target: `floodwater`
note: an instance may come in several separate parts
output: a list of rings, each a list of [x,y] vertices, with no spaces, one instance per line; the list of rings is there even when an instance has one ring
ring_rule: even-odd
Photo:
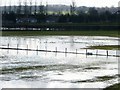
[[[118,57],[115,57],[109,56],[110,57],[104,56],[89,55],[83,54],[74,54],[66,53],[44,52],[31,51],[15,50],[6,50],[0,49],[0,88],[104,88],[113,84],[118,83],[118,79],[120,79],[118,72]],[[65,51],[67,47],[67,52],[76,52],[76,48],[78,53],[84,53],[87,51],[83,49],[81,49],[93,45],[118,45],[119,38],[112,37],[90,36],[27,36],[23,37],[0,37],[0,47],[8,47],[8,43],[10,47],[27,48],[33,49],[57,51]],[[116,55],[119,50],[109,50],[109,54],[112,55]],[[106,51],[104,50],[98,50],[98,53],[106,55]],[[96,50],[86,50],[89,52],[96,53]]]

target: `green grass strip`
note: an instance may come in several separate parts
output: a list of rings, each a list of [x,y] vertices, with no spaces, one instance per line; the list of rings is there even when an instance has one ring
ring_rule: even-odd
[[[116,31],[112,30],[114,31],[102,30],[97,31],[93,30],[87,30],[89,31],[86,30],[84,31],[0,31],[0,32],[2,35],[3,36],[49,36],[47,35],[51,36],[49,35],[56,36],[60,35],[63,36],[107,36],[116,37],[120,37],[120,34],[119,36],[118,31]]]

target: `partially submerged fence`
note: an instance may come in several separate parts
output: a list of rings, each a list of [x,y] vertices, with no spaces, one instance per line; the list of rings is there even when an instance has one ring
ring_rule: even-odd
[[[88,49],[86,49],[85,52],[78,52],[78,49],[77,49],[73,51],[68,51],[68,48],[65,48],[64,51],[57,50],[59,49],[57,48],[56,46],[54,50],[47,50],[47,48],[43,50],[38,48],[38,46],[34,49],[29,48],[27,44],[26,47],[27,48],[20,48],[18,44],[17,43],[16,47],[10,47],[10,44],[9,44],[5,47],[0,46],[0,49],[13,50],[18,50],[31,51],[36,51],[37,53],[40,52],[50,52],[59,53],[72,54],[79,54],[90,55],[103,56],[108,56],[106,57],[111,56],[116,57],[120,57],[120,55],[117,55],[117,52],[116,55],[109,54],[110,51],[109,50],[105,50],[106,53],[102,54],[97,51],[99,50],[93,50],[97,52],[95,53],[92,52]]]

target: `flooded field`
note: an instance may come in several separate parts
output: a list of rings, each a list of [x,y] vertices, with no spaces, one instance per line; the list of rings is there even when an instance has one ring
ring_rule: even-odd
[[[120,62],[118,62],[118,57],[112,57],[91,55],[79,54],[62,53],[48,52],[25,51],[23,50],[8,50],[0,49],[0,88],[104,88],[113,84],[118,83],[118,79],[120,79],[120,75],[118,73],[118,65]],[[53,51],[57,49],[59,51],[65,51],[66,47],[68,52],[74,52],[83,53],[87,51],[81,48],[85,48],[89,46],[104,45],[118,45],[119,38],[112,37],[94,36],[32,36],[26,36],[22,37],[0,37],[0,47],[8,47],[9,43],[9,47],[13,47],[26,48],[44,50],[51,50]],[[109,54],[111,55],[115,55],[120,51],[113,50],[109,50]],[[106,50],[98,50],[98,53],[106,55]],[[87,50],[89,52],[96,53],[96,50]]]

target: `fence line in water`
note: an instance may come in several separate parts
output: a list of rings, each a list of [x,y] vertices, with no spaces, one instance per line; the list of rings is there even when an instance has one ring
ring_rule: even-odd
[[[96,52],[97,53],[88,52],[88,49],[85,49],[87,50],[83,53],[78,52],[78,49],[76,49],[76,50],[72,52],[71,50],[71,52],[67,50],[69,49],[67,48],[66,47],[64,51],[58,51],[57,47],[55,47],[55,50],[47,50],[47,48],[44,50],[41,49],[40,51],[38,48],[38,44],[36,49],[32,49],[28,48],[28,44],[27,43],[26,48],[19,48],[19,47],[18,43],[15,48],[9,46],[11,45],[9,44],[8,43],[7,47],[0,47],[0,49],[6,49],[15,50],[19,50],[32,51],[36,51],[38,56],[38,52],[50,52],[59,53],[63,53],[68,54],[66,53],[77,54],[81,54],[90,55],[103,56],[108,56],[106,57],[111,56],[116,57],[120,57],[120,55],[111,55],[109,54],[109,50],[105,50],[106,52],[106,54],[99,54],[97,49]]]

